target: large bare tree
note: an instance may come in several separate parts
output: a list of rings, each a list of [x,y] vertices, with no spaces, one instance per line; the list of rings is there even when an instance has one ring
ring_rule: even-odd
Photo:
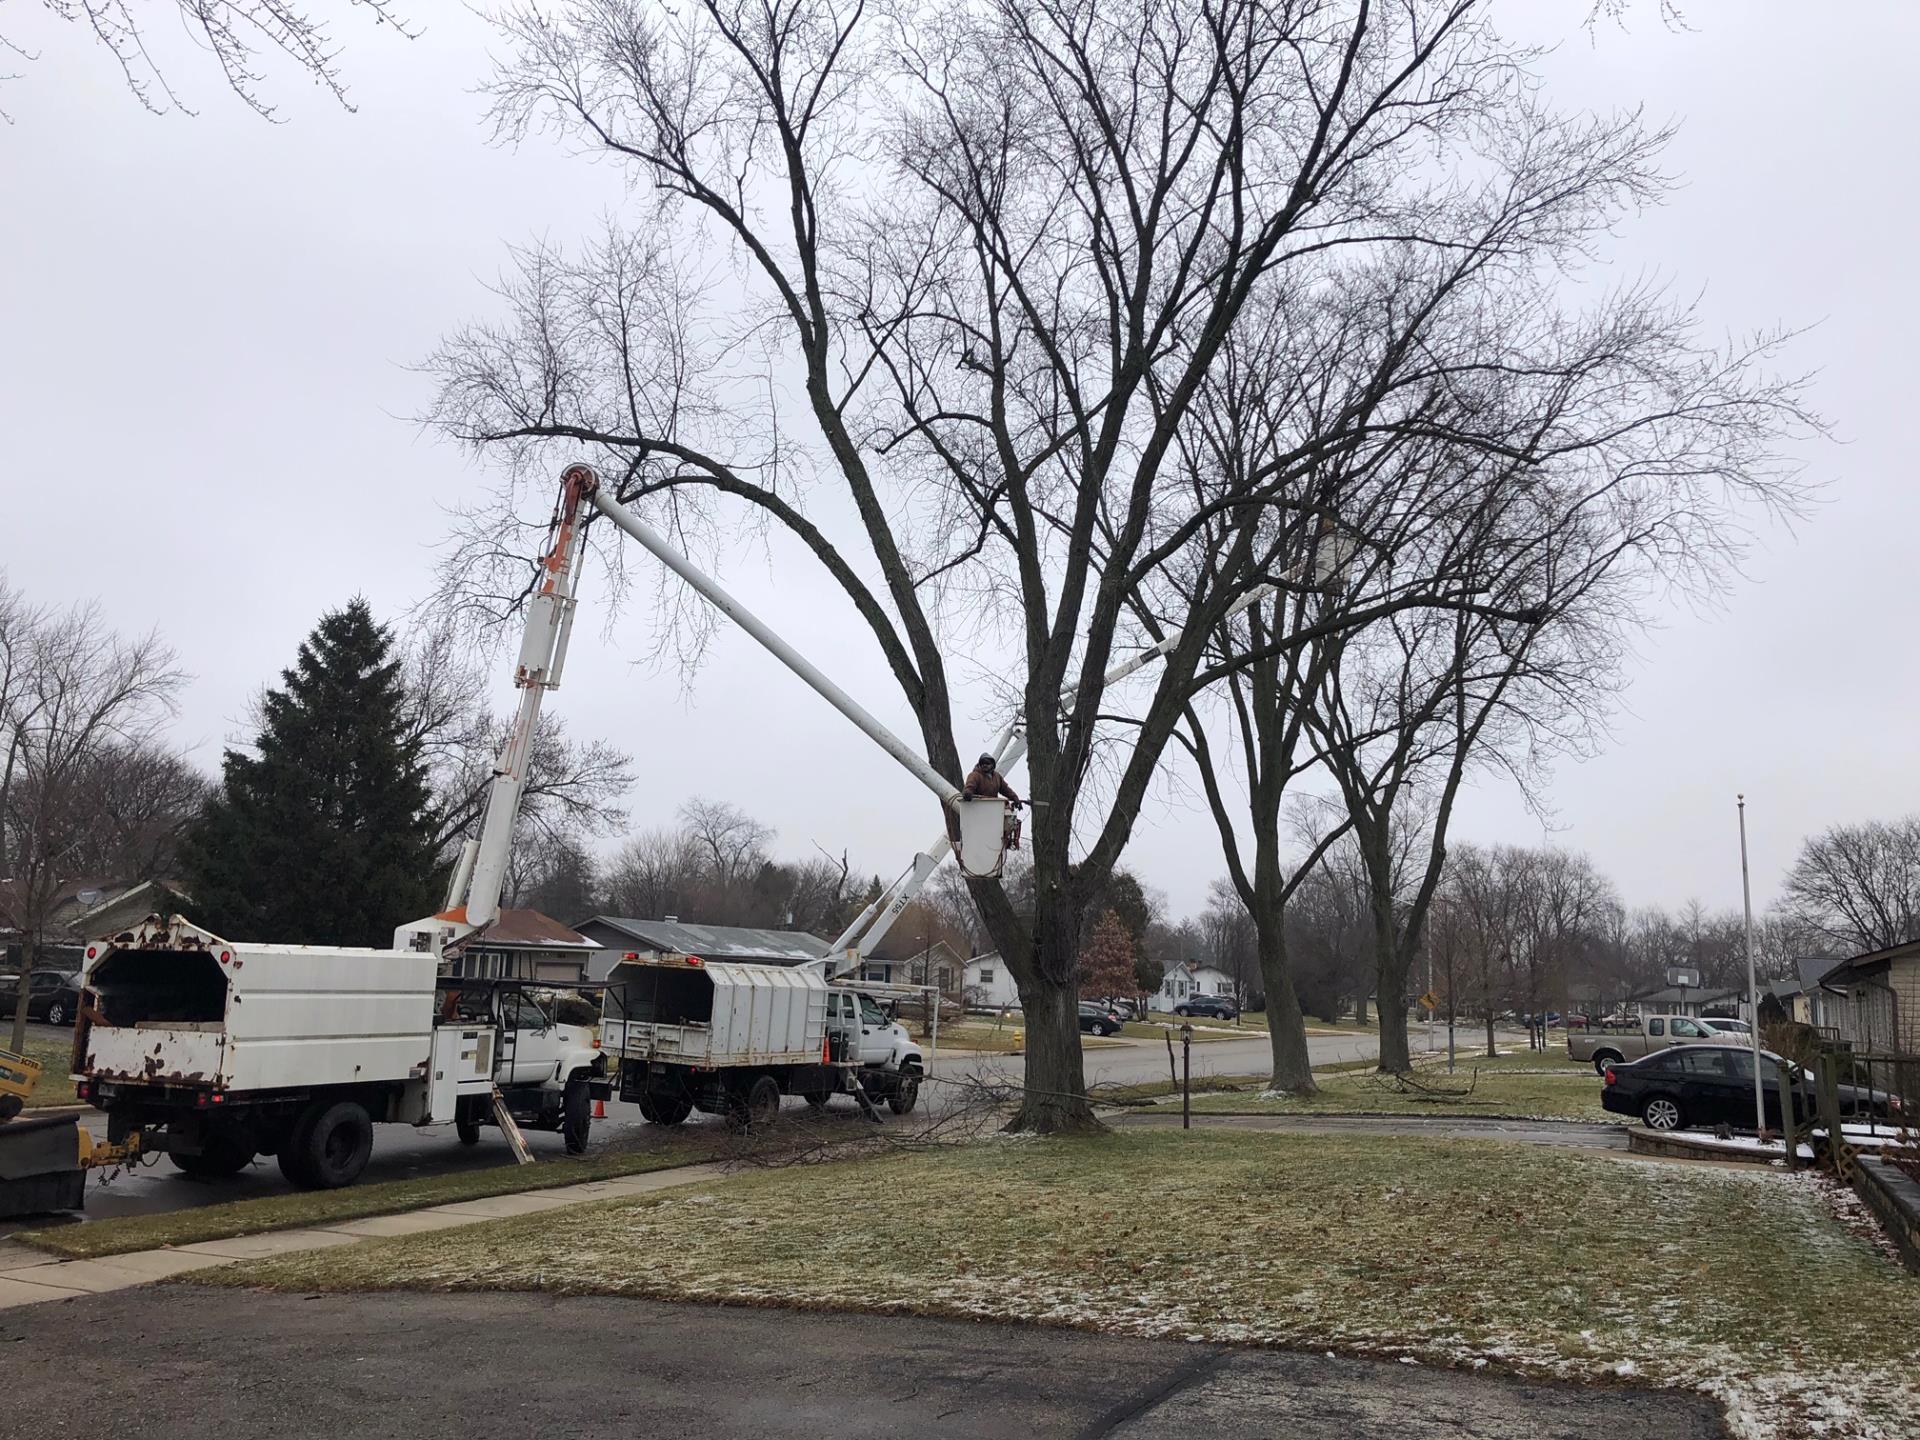
[[[306,0],[40,0],[41,10],[54,19],[72,26],[106,51],[118,65],[128,90],[141,105],[158,114],[174,108],[191,112],[178,95],[160,57],[166,43],[152,40],[154,22],[172,18],[215,64],[229,89],[258,114],[271,120],[276,112],[263,93],[262,61],[276,53],[350,109],[335,42],[327,26],[326,11],[360,10],[377,24],[403,34],[411,32],[394,0],[363,0],[314,6]],[[15,32],[0,31],[0,54],[22,59],[38,58]]]
[[[1920,938],[1920,814],[1894,820],[1834,826],[1805,840],[1783,886],[1783,902],[1788,912],[1826,942],[1854,953],[1881,949]]]
[[[504,134],[540,124],[626,165],[648,191],[635,222],[572,254],[535,246],[503,285],[508,316],[452,335],[439,356],[442,425],[546,486],[559,446],[594,451],[620,493],[695,538],[717,535],[716,514],[784,528],[822,568],[868,628],[918,726],[927,761],[959,779],[951,677],[960,639],[1017,658],[1011,707],[1031,746],[1033,905],[1023,913],[993,880],[972,882],[973,902],[1019,985],[1028,1020],[1028,1090],[1014,1125],[1045,1131],[1090,1128],[1073,1000],[1076,951],[1088,909],[1120,855],[1174,728],[1200,686],[1208,635],[1250,588],[1286,576],[1313,521],[1299,507],[1327,464],[1371,474],[1366,458],[1422,431],[1450,376],[1422,361],[1427,324],[1463,280],[1503,263],[1517,280],[1541,246],[1651,187],[1647,137],[1631,118],[1573,121],[1543,110],[1524,54],[1501,41],[1474,0],[1120,0],[993,0],[962,7],[867,7],[858,0],[713,0],[679,9],[632,0],[577,0],[506,13],[507,59],[492,85]],[[1344,344],[1340,382],[1292,409],[1263,463],[1227,471],[1192,464],[1196,407],[1248,317],[1283,325],[1299,314],[1302,346]],[[1374,610],[1474,604],[1442,569],[1400,570]],[[1183,632],[1159,669],[1117,697],[1101,677],[1160,627]],[[522,496],[512,483],[475,513],[473,560]],[[460,584],[510,595],[515,587],[463,562]],[[1124,701],[1130,723],[1110,749],[1112,711]],[[1487,348],[1501,354],[1500,315],[1487,314]]]
[[[38,615],[31,627],[21,626],[14,643],[24,647],[8,710],[0,715],[4,783],[0,781],[0,864],[10,881],[11,903],[24,934],[24,956],[14,1014],[12,1049],[23,1046],[29,983],[65,878],[79,855],[99,841],[102,823],[94,781],[110,755],[145,751],[172,710],[183,676],[169,647],[154,633],[128,640],[110,630],[96,605],[82,605],[62,614]]]

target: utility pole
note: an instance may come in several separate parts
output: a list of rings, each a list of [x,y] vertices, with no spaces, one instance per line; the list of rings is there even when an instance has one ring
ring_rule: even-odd
[[[1747,838],[1745,820],[1744,793],[1737,795],[1740,838],[1746,960],[1750,1008],[1749,1019],[1753,1066],[1754,1095],[1756,1110],[1756,1133],[1766,1131],[1762,1075],[1756,969],[1754,949]],[[1787,1081],[1783,1072],[1782,1081],[1782,1101],[1783,1117],[1790,1113],[1788,1109],[1791,1099],[1786,1088]]]

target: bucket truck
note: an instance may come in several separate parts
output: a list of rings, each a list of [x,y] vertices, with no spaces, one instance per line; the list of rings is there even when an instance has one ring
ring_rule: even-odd
[[[392,949],[240,943],[210,933],[180,916],[158,916],[87,944],[72,1062],[80,1098],[107,1113],[110,1158],[164,1150],[190,1176],[234,1174],[259,1155],[275,1155],[288,1180],[306,1189],[352,1184],[369,1162],[375,1122],[454,1125],[465,1144],[478,1141],[482,1122],[498,1124],[524,1162],[519,1123],[562,1131],[569,1151],[585,1150],[593,1095],[611,1093],[594,1030],[549,1013],[550,999],[525,983],[442,976],[443,963],[497,922],[508,855],[544,695],[559,684],[570,633],[592,471],[579,465],[566,471],[513,676],[521,699],[493,775],[481,835],[462,850],[442,912],[398,927]]]

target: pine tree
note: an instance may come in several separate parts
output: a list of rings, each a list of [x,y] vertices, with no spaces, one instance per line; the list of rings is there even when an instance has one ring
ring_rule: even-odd
[[[297,663],[263,699],[264,723],[250,755],[229,749],[223,759],[223,781],[187,840],[185,865],[197,923],[232,940],[387,947],[395,925],[435,911],[443,882],[433,844],[433,817],[425,770],[404,729],[405,695],[389,632],[375,622],[365,599],[355,598],[345,609],[327,614],[300,648]]]

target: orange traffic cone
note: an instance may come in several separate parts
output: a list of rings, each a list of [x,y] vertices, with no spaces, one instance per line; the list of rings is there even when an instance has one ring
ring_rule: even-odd
[[[594,1103],[593,1115],[592,1118],[596,1120],[603,1120],[607,1118],[606,1108],[604,1100],[596,1099]]]

